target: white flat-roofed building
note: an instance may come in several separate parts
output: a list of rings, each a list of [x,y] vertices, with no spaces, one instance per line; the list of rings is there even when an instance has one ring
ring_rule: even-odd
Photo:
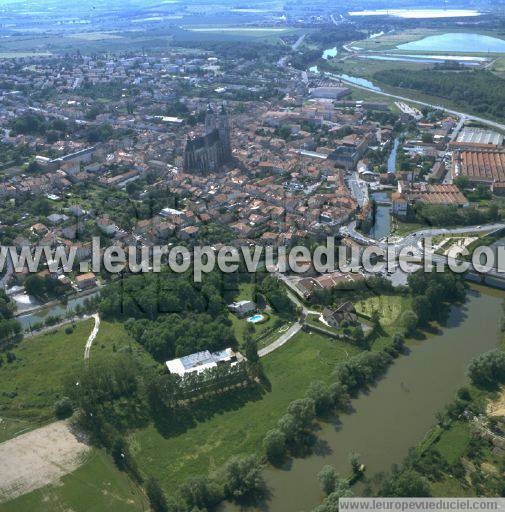
[[[162,209],[159,215],[166,218],[170,217],[175,216],[181,216],[185,213],[184,212],[171,208],[167,207],[163,209]]]
[[[504,136],[497,132],[490,130],[480,128],[470,127],[465,127],[460,133],[457,138],[457,143],[478,144],[501,146],[504,140]]]
[[[199,352],[186,356],[168,361],[165,363],[169,373],[183,376],[188,373],[195,372],[199,373],[208,369],[213,368],[221,364],[227,363],[233,366],[237,361],[237,355],[234,350],[230,348],[227,348],[216,352],[204,351]]]

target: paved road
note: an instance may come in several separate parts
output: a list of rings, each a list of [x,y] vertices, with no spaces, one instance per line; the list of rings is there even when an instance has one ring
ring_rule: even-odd
[[[296,51],[301,44],[304,40],[306,36],[306,34],[302,34],[298,39],[292,46],[292,50],[295,51]]]
[[[362,207],[367,204],[369,200],[367,184],[363,180],[359,179],[357,171],[356,173],[355,171],[347,181],[352,195],[357,202],[360,207]]]
[[[100,318],[98,312],[91,316],[95,319],[95,324],[93,329],[86,343],[84,354],[84,360],[88,360],[90,355],[90,351],[93,343],[99,331],[100,323]]]
[[[260,358],[265,356],[269,354],[284,345],[288,341],[302,329],[302,324],[299,322],[295,322],[292,326],[275,341],[266,347],[257,351]]]
[[[417,231],[408,235],[396,244],[398,246],[416,245],[418,241],[424,238],[440,235],[455,235],[476,232],[482,233],[483,232],[493,232],[501,229],[505,229],[505,224],[501,223],[494,223],[485,225],[461,227],[462,228],[443,228],[425,229]]]
[[[340,80],[356,88],[372,92],[379,95],[413,103],[419,105],[437,109],[457,116],[464,117],[468,120],[472,121],[476,121],[482,124],[484,124],[500,130],[505,130],[505,124],[503,124],[488,120],[480,117],[457,111],[438,105],[433,104],[394,94],[379,91],[350,82],[339,76]]]
[[[398,247],[405,247],[411,245],[417,245],[418,241],[424,238],[440,235],[453,235],[474,232],[490,232],[505,229],[505,223],[495,223],[476,226],[470,226],[455,228],[428,228],[414,232],[396,241],[395,244]],[[376,240],[361,233],[356,230],[356,221],[353,221],[346,226],[340,227],[340,233],[349,236],[359,242],[368,245],[375,244],[386,248],[387,243]]]

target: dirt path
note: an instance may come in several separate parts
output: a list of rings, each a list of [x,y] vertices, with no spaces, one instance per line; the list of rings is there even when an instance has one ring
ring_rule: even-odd
[[[0,503],[11,500],[15,498],[47,485],[57,483],[62,477],[78,468],[85,459],[86,453],[90,450],[89,446],[79,439],[71,432],[67,422],[59,421],[24,434],[0,444]]]
[[[100,323],[100,318],[98,312],[91,316],[95,319],[95,324],[93,329],[86,343],[84,354],[84,359],[87,360],[89,359],[91,347],[99,331]]]

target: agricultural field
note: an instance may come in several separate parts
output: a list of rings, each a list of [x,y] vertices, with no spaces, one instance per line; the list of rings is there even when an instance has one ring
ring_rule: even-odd
[[[337,362],[349,358],[358,353],[358,349],[351,345],[322,336],[302,332],[281,348],[263,359],[264,369],[272,389],[264,394],[256,392],[244,400],[243,391],[239,395],[230,397],[227,403],[200,413],[207,420],[197,422],[191,417],[184,426],[185,418],[178,418],[178,425],[182,432],[178,436],[169,431],[164,438],[161,429],[150,426],[133,434],[130,438],[130,445],[145,475],[157,475],[165,489],[170,492],[188,477],[215,471],[232,455],[254,453],[260,450],[264,434],[274,426],[292,400],[302,397],[311,381],[320,380],[330,382],[333,369]]]

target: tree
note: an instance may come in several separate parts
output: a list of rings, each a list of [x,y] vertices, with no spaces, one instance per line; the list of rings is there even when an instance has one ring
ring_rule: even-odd
[[[310,385],[307,392],[307,397],[313,400],[315,407],[315,411],[317,415],[321,415],[327,413],[333,407],[334,403],[331,391],[327,385],[320,381],[313,381]]]
[[[65,419],[73,415],[73,406],[71,400],[67,397],[63,397],[62,399],[58,400],[55,404],[54,410],[56,418],[60,419]]]
[[[340,382],[336,382],[330,385],[330,391],[332,398],[333,403],[333,407],[338,410],[343,410],[347,409],[350,403],[350,398],[349,394],[345,385]]]
[[[433,135],[429,132],[423,132],[421,137],[423,143],[433,143]]]
[[[248,496],[253,496],[263,491],[265,484],[261,472],[261,466],[258,460],[254,455],[242,457],[239,456],[231,457],[224,467],[224,487],[226,495],[230,498],[240,498]]]
[[[257,348],[257,343],[248,333],[245,338],[245,355],[247,359],[250,363],[258,363],[259,359]]]
[[[136,462],[131,454],[127,443],[123,437],[118,436],[113,443],[111,451],[111,454],[116,465],[120,470],[128,472],[133,479],[141,483],[142,478]]]
[[[417,327],[418,323],[418,316],[410,309],[402,313],[400,322],[404,328],[407,335],[412,335],[415,331]]]
[[[359,472],[361,464],[360,463],[359,457],[360,457],[358,453],[352,451],[349,455],[349,459],[353,473],[356,474]]]
[[[413,313],[414,312],[418,319],[418,324],[422,326],[426,326],[429,322],[431,318],[432,304],[425,295],[421,295],[414,298],[412,304]]]
[[[189,510],[198,509],[209,509],[217,505],[223,498],[223,491],[216,482],[214,482],[203,476],[195,476],[187,479],[182,485],[179,490],[179,493],[183,500],[187,503]]]
[[[380,315],[379,311],[374,309],[372,312],[371,316],[371,320],[374,325],[375,326],[380,327]]]
[[[333,466],[329,465],[325,465],[322,469],[318,474],[317,477],[321,488],[326,495],[328,495],[335,491],[335,488],[338,477],[338,474]]]
[[[349,497],[354,496],[350,488],[347,480],[343,479],[337,479],[334,492],[333,492],[326,497],[322,504],[314,509],[313,512],[339,512],[339,499],[345,497]]]
[[[45,283],[44,279],[39,276],[35,275],[31,275],[26,278],[25,285],[25,289],[28,294],[36,297],[40,297],[44,294],[46,290]]]
[[[154,477],[150,477],[146,483],[146,493],[148,497],[151,507],[154,512],[168,512],[168,506],[167,501],[165,495],[158,482]]]
[[[419,473],[412,469],[408,468],[400,473],[394,473],[383,485],[379,494],[380,496],[395,497],[427,497],[431,496],[429,483],[426,478],[420,475]]]
[[[307,428],[310,426],[316,415],[315,412],[315,404],[313,399],[307,398],[294,400],[288,407],[287,414],[291,414],[301,429]]]
[[[468,373],[473,384],[482,388],[490,388],[492,389],[505,382],[505,352],[501,350],[493,350],[480,355],[471,362],[468,369]]]
[[[272,463],[276,463],[282,460],[285,454],[286,448],[286,437],[284,433],[279,429],[274,429],[267,432],[263,441],[263,444],[267,458]]]
[[[287,442],[294,442],[299,433],[299,426],[297,422],[292,414],[284,414],[279,420],[278,424],[278,428],[285,436]]]

